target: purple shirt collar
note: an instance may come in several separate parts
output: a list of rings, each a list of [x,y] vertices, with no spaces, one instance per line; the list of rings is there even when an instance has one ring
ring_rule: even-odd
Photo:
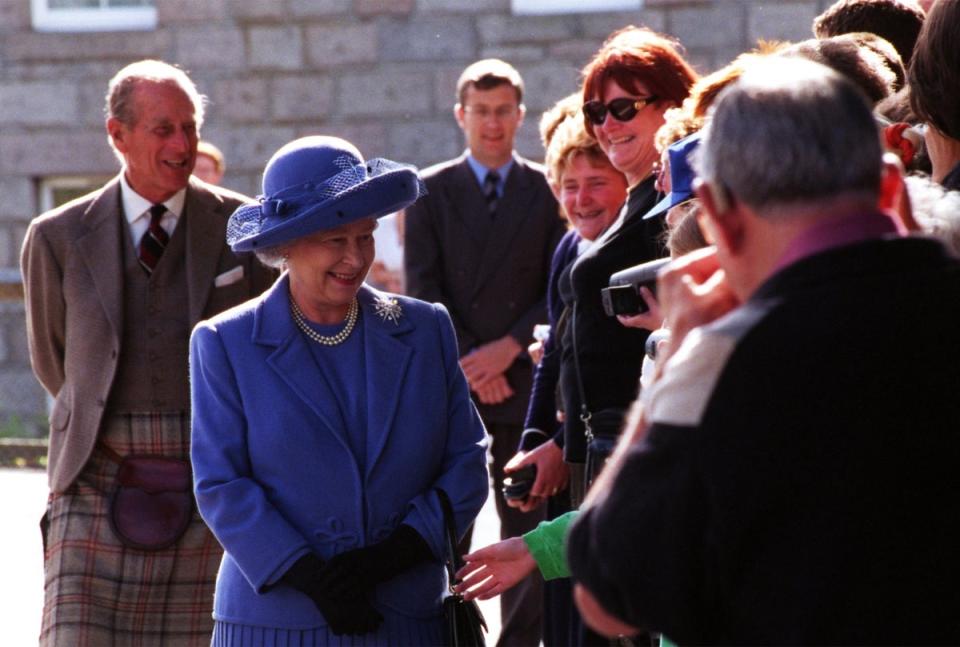
[[[807,229],[794,239],[778,262],[775,271],[779,270],[809,256],[838,247],[887,236],[904,234],[896,219],[890,215],[880,212],[860,212],[824,219]]]

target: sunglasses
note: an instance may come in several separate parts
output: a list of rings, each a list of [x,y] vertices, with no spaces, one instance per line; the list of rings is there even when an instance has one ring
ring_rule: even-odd
[[[618,121],[627,122],[634,118],[639,111],[648,105],[659,101],[658,97],[652,96],[637,99],[623,97],[612,100],[605,105],[600,101],[592,100],[585,103],[582,108],[585,117],[594,125],[598,126],[604,123],[608,113]]]

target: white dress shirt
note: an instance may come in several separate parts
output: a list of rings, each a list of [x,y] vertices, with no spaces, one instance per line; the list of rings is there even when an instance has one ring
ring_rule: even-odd
[[[148,228],[150,220],[149,210],[154,204],[135,192],[127,181],[125,172],[121,176],[121,194],[124,213],[132,236],[134,248],[138,247],[143,236]],[[161,227],[172,237],[174,231],[184,208],[186,188],[179,191],[163,203],[167,210],[161,220]]]

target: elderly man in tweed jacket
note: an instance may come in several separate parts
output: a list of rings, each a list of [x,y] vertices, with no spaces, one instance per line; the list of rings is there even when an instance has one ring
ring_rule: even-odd
[[[101,189],[36,218],[28,229],[22,253],[29,345],[34,372],[55,401],[50,418],[49,482],[51,493],[43,525],[45,550],[45,595],[41,645],[85,644],[198,645],[209,643],[214,582],[221,550],[188,501],[185,528],[159,528],[172,533],[170,546],[133,546],[109,520],[109,494],[114,490],[119,467],[129,455],[148,455],[187,470],[189,455],[188,337],[194,323],[261,293],[274,276],[251,258],[236,257],[225,244],[226,219],[247,198],[191,178],[203,112],[203,99],[184,72],[161,61],[141,61],[124,67],[109,83],[106,128],[124,169]]]

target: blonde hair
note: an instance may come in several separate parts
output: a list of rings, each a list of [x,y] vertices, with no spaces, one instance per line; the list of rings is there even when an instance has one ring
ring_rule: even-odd
[[[595,139],[587,133],[579,113],[566,118],[555,127],[547,151],[545,161],[548,179],[552,185],[559,186],[562,176],[577,155],[584,155],[594,167],[603,165],[613,167]]]

